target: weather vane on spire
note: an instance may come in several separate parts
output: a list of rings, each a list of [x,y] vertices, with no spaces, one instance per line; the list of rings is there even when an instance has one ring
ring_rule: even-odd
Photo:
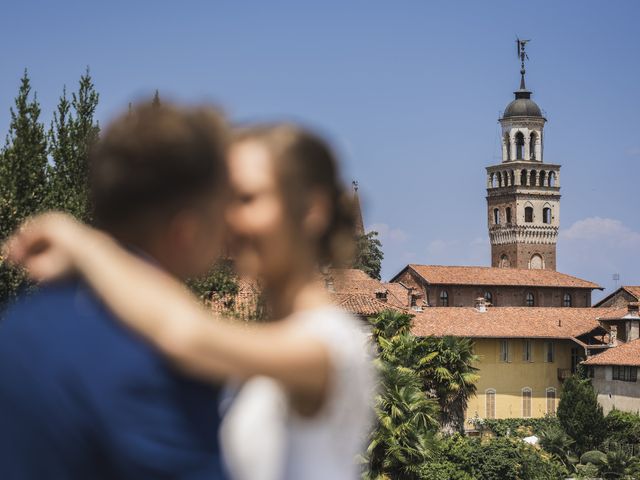
[[[354,192],[357,192],[359,187],[359,185],[358,181],[354,180],[352,181],[352,185]]]
[[[525,50],[526,44],[531,40],[522,40],[518,38],[516,39],[517,47],[517,55],[521,62],[521,71],[520,69],[521,77],[521,82],[520,89],[525,91],[525,82],[524,78],[525,74],[525,59],[530,60]]]

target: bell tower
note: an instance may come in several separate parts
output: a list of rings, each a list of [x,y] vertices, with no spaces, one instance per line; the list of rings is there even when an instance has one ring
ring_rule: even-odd
[[[528,58],[525,49],[528,40],[518,40],[517,46],[521,67],[520,88],[515,92],[515,99],[508,105],[499,121],[501,126],[502,154],[502,163],[487,167],[487,190],[488,224],[491,247],[492,267],[556,270],[556,246],[560,215],[560,165],[544,162],[544,127],[546,120],[539,107],[531,98],[531,91],[527,90],[525,83],[525,62]]]

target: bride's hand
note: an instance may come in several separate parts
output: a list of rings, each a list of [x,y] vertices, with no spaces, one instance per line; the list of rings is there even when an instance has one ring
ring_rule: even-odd
[[[74,273],[76,269],[75,263],[77,255],[81,249],[88,246],[86,241],[91,234],[91,230],[68,215],[61,213],[48,213],[29,218],[20,227],[7,241],[2,249],[2,256],[12,263],[24,267],[30,278],[38,282],[54,280]]]

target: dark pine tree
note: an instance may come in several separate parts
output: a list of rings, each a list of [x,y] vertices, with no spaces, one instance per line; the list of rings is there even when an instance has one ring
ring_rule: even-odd
[[[14,105],[10,110],[11,120],[5,145],[0,156],[0,241],[6,238],[25,218],[46,208],[48,182],[47,181],[47,140],[44,126],[40,121],[41,110],[36,94],[32,92],[30,79],[25,69]],[[19,272],[2,262],[0,266],[0,304],[4,303],[15,295],[16,291],[23,282],[23,277]]]
[[[565,381],[558,408],[557,415],[561,425],[566,433],[574,440],[577,451],[581,454],[587,451],[598,447],[605,437],[606,431],[606,424],[604,419],[602,406],[597,402],[597,395],[589,380],[574,375]]]
[[[378,238],[378,232],[370,231],[365,234],[357,235],[355,240],[356,242],[356,253],[354,261],[353,268],[359,269],[363,271],[373,278],[379,280],[381,279],[381,268],[384,255],[383,254],[381,241]]]
[[[89,151],[100,135],[100,126],[95,118],[96,110],[100,96],[96,90],[88,66],[79,82],[77,93],[73,93],[71,103],[74,113],[71,131],[71,138],[75,154],[70,164],[67,168],[70,193],[65,210],[71,213],[81,220],[88,221],[91,213],[88,196],[88,167]]]

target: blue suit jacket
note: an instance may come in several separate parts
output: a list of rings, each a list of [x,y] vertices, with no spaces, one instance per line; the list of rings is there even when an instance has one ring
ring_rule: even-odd
[[[4,313],[0,322],[0,478],[4,480],[83,479],[199,479],[215,480],[223,478],[217,436],[219,421],[216,389],[185,378],[176,372],[145,343],[118,323],[84,284],[75,281],[47,287],[19,301]]]

